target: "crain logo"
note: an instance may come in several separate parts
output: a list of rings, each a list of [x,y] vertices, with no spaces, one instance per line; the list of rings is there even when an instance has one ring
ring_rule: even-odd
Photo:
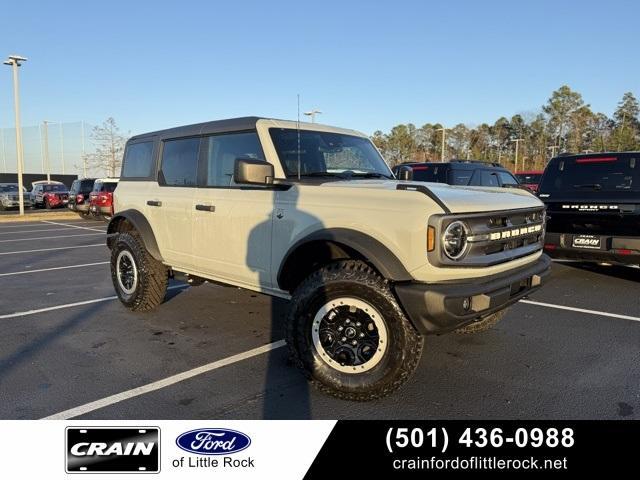
[[[600,239],[596,238],[575,238],[573,242],[574,245],[580,246],[584,246],[599,247],[600,243]]]
[[[248,448],[251,443],[251,439],[245,434],[237,431],[226,429],[197,429],[181,434],[176,440],[176,444],[183,450],[202,455],[226,455],[238,452]]]
[[[151,427],[133,427],[129,428],[93,427],[80,428],[68,427],[66,431],[66,472],[71,473],[103,473],[107,472],[116,473],[156,473],[160,471],[159,456],[159,428]]]

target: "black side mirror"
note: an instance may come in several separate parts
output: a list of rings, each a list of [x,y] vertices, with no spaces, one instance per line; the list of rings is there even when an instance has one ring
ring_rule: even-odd
[[[274,172],[274,168],[272,164],[263,160],[248,158],[236,158],[234,166],[234,182],[240,184],[248,184],[269,185],[273,184]]]
[[[412,180],[413,176],[413,171],[411,167],[407,166],[400,166],[398,170],[398,174],[397,176],[399,180],[407,181]]]

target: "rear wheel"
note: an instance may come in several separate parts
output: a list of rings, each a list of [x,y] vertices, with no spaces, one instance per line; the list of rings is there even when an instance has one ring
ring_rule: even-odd
[[[287,341],[293,360],[315,387],[327,394],[340,398],[359,401],[368,401],[389,395],[407,381],[418,365],[422,352],[423,340],[407,319],[391,291],[387,282],[365,263],[351,260],[333,263],[322,268],[309,276],[296,290],[293,295],[286,327]]]
[[[481,319],[481,320],[472,323],[463,327],[456,329],[455,332],[459,334],[470,334],[482,332],[490,329],[493,327],[503,318],[507,311],[507,309],[504,309]]]
[[[45,199],[44,201],[44,205],[46,209],[51,209],[52,207],[48,199]]]
[[[168,280],[168,270],[163,264],[152,257],[145,248],[139,236],[126,232],[118,234],[111,253],[111,273],[113,285],[120,300],[128,309],[135,311],[145,311],[150,310],[162,303],[166,292]]]

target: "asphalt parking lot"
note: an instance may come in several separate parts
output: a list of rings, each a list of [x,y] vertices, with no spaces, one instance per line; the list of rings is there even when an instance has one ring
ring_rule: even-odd
[[[533,297],[514,306],[503,322],[493,330],[472,336],[449,335],[426,338],[423,360],[415,376],[398,393],[380,401],[362,404],[335,400],[310,389],[300,373],[289,365],[281,327],[287,302],[236,289],[207,284],[194,288],[173,282],[165,303],[153,313],[130,313],[115,298],[109,272],[109,252],[104,243],[105,223],[77,219],[0,224],[0,419],[74,418],[101,419],[190,418],[441,418],[640,419],[640,269],[555,263],[550,282]]]

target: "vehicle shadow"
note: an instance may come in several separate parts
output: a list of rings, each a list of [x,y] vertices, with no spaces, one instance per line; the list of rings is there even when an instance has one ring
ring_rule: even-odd
[[[320,221],[309,214],[298,209],[298,187],[294,185],[286,190],[273,189],[271,199],[272,209],[269,219],[255,226],[249,235],[247,247],[247,265],[258,274],[258,282],[263,289],[278,288],[277,274],[279,267],[272,259],[267,262],[268,268],[260,268],[259,265],[265,265],[264,258],[259,258],[260,252],[265,248],[259,244],[267,237],[273,242],[281,241],[287,245],[292,245],[291,241],[296,233],[295,229],[301,225],[309,225]],[[296,386],[292,389],[290,384],[282,386],[282,370],[295,368],[286,347],[271,350],[267,355],[267,368],[264,392],[263,419],[307,419],[311,417],[309,385],[303,375],[299,374],[295,380]],[[277,342],[285,338],[285,324],[289,309],[290,301],[271,295],[270,308],[270,343]],[[279,246],[272,243],[270,250],[272,254]]]
[[[606,264],[583,262],[562,262],[562,265],[580,270],[587,271],[591,273],[607,276],[629,281],[640,282],[640,268],[633,266],[629,266],[614,264]]]

